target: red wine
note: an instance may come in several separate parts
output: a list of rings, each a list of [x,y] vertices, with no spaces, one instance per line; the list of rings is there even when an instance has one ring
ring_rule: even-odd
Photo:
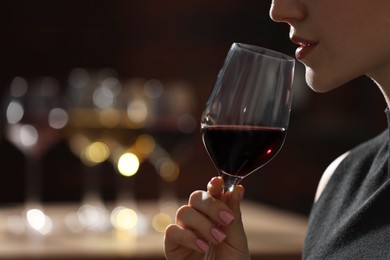
[[[227,174],[237,176],[243,177],[260,167],[272,159],[280,149],[283,144],[285,138],[286,132],[284,128],[278,128],[251,126],[240,126],[234,125],[230,126],[221,125],[219,126],[207,126],[202,128],[202,137],[204,145],[216,167],[221,171]]]

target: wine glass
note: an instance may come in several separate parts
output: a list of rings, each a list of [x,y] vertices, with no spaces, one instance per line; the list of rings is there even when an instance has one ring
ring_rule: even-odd
[[[201,125],[202,139],[206,149],[218,172],[224,181],[224,192],[230,191],[244,178],[257,170],[268,162],[278,153],[284,142],[288,125],[291,105],[293,76],[294,72],[295,60],[289,56],[257,46],[239,43],[233,43],[228,53],[223,66],[218,75],[216,83],[208,100],[201,118]],[[212,259],[215,252],[212,246],[204,259]]]
[[[148,118],[148,110],[146,102],[136,86],[138,84],[122,84],[114,70],[106,68],[95,73],[91,73],[81,68],[76,68],[70,73],[68,90],[69,110],[70,119],[67,128],[70,148],[82,161],[85,167],[85,186],[83,204],[80,209],[83,225],[88,229],[100,231],[108,230],[109,215],[100,192],[101,181],[99,172],[103,163],[108,162],[112,164],[117,172],[116,179],[117,189],[116,208],[112,211],[111,221],[115,228],[128,230],[135,222],[130,223],[130,219],[135,220],[132,216],[137,213],[135,197],[133,196],[134,184],[133,176],[138,170],[138,166],[145,158],[144,149],[137,149],[137,144],[144,131],[144,126]],[[129,212],[129,221],[124,223],[121,217]],[[90,218],[96,215],[102,216],[94,224]]]
[[[26,159],[25,188],[26,192],[25,196],[26,218],[28,226],[40,233],[45,234],[46,225],[51,225],[50,220],[42,211],[41,200],[42,170],[41,161],[50,148],[62,138],[62,132],[60,131],[65,125],[67,121],[67,115],[62,106],[59,83],[54,77],[41,77],[31,84],[21,77],[15,77],[11,83],[8,93],[5,98],[4,103],[4,116],[5,120],[4,127],[5,137],[24,154]]]
[[[112,151],[110,144],[110,136],[114,135],[117,123],[119,119],[118,115],[112,106],[122,88],[114,70],[107,68],[95,72],[91,72],[81,68],[74,68],[70,73],[68,80],[69,85],[66,93],[68,104],[69,121],[66,130],[69,146],[72,152],[81,159],[83,165],[84,183],[84,187],[81,207],[79,208],[78,215],[81,223],[87,230],[98,231],[105,231],[109,229],[109,214],[106,208],[101,194],[102,176],[103,165],[108,159]]]
[[[144,91],[146,95],[150,100],[153,114],[153,119],[148,129],[156,142],[153,154],[149,157],[149,161],[153,164],[159,177],[159,182],[160,186],[159,205],[160,209],[153,219],[153,226],[157,232],[164,232],[166,226],[174,221],[175,213],[179,203],[177,196],[175,192],[178,178],[180,177],[182,167],[189,161],[195,150],[194,141],[194,133],[197,127],[195,117],[192,115],[196,108],[196,100],[192,86],[186,82],[177,80],[162,82],[156,79],[150,79],[144,83]]]

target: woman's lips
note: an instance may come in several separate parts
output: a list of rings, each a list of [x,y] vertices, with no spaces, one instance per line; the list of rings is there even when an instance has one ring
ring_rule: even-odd
[[[295,55],[298,60],[302,60],[303,59],[317,46],[318,42],[307,40],[296,36],[292,36],[290,40],[296,44],[300,45],[297,49],[295,53]]]

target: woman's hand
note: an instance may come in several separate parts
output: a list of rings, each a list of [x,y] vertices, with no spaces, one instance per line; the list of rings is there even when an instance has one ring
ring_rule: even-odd
[[[215,244],[216,256],[216,260],[234,260],[249,259],[249,252],[245,233],[241,217],[240,204],[245,189],[240,185],[236,186],[232,192],[223,193],[223,180],[219,177],[215,177],[208,183],[208,191],[196,191],[191,194],[188,204],[178,209],[176,217],[176,223],[168,226],[165,233],[165,240],[164,247],[166,259],[171,260],[196,259],[203,259],[205,253],[209,248],[210,243]]]

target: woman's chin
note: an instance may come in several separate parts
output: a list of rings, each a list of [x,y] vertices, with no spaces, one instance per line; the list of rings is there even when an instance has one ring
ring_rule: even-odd
[[[328,76],[320,76],[314,73],[310,73],[310,71],[306,70],[305,78],[308,85],[313,91],[320,93],[325,93],[330,91],[344,84],[345,82],[346,81],[341,82],[333,80]]]

